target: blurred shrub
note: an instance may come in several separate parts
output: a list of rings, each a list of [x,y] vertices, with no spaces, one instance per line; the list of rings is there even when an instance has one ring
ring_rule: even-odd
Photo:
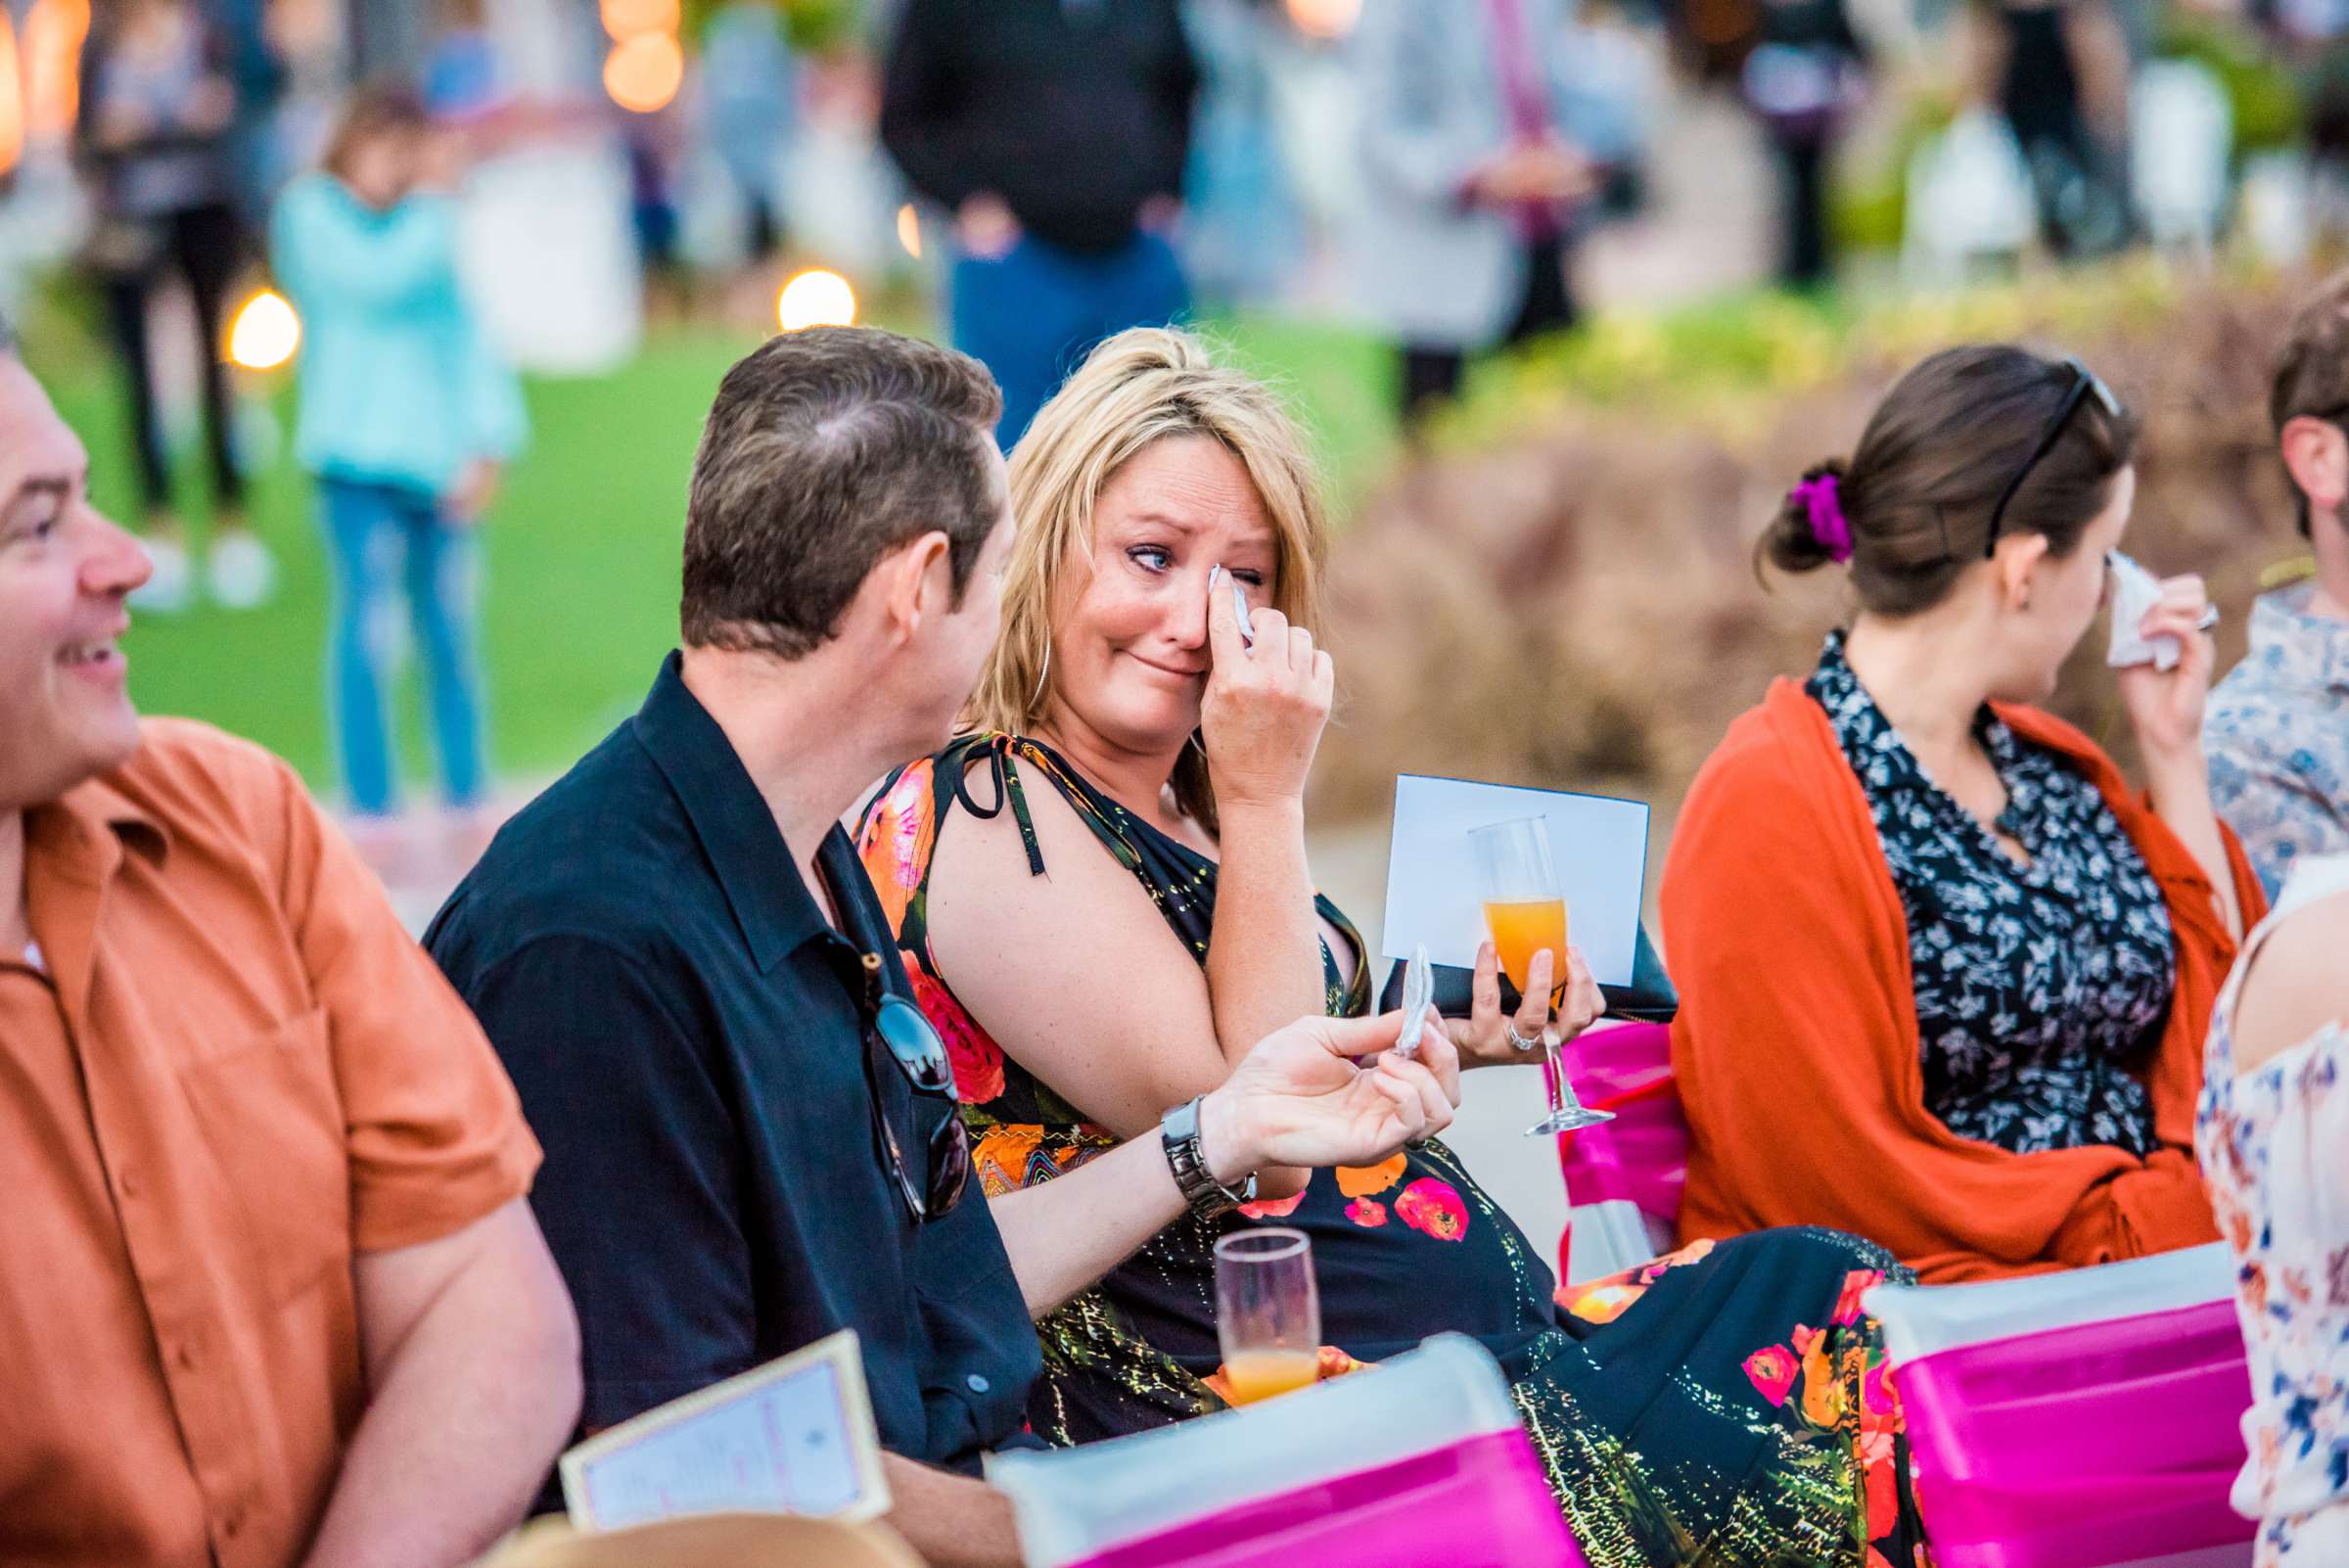
[[[1332,576],[1342,703],[1316,767],[1317,807],[1333,815],[1384,811],[1398,769],[1552,786],[1616,787],[1645,794],[1668,819],[1705,755],[1773,675],[1806,673],[1824,631],[1850,613],[1841,573],[1756,582],[1752,546],[1786,487],[1808,464],[1850,450],[1875,402],[1907,364],[1951,343],[2004,339],[2083,353],[2146,419],[2131,550],[2159,572],[2202,571],[2223,610],[2221,659],[2239,657],[2246,609],[2262,569],[2301,548],[2263,413],[2269,356],[2300,280],[2246,279],[2185,285],[2137,263],[1971,293],[1838,310],[1769,300],[1652,321],[1601,321],[1582,340],[1521,361],[1366,501],[1338,548]],[[2071,662],[2054,707],[2127,757],[2125,729],[2095,633]]]

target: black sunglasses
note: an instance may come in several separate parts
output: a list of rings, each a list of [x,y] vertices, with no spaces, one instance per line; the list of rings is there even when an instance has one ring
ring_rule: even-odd
[[[856,988],[870,1109],[878,1151],[893,1172],[900,1195],[917,1223],[938,1218],[952,1210],[966,1192],[973,1163],[969,1136],[961,1119],[950,1062],[944,1041],[924,1014],[907,997],[882,955],[895,940],[871,904],[863,870],[845,832],[835,825],[819,849],[815,863],[860,959],[862,985]],[[917,1105],[927,1098],[941,1113],[924,1139],[922,1170],[912,1170],[885,1110],[879,1084],[872,1081],[873,1042],[877,1039],[915,1092]],[[867,898],[855,899],[845,890],[863,887]]]
[[[1992,512],[1983,559],[1993,558],[2000,537],[2004,513],[2031,473],[2049,454],[2083,402],[2093,394],[2109,418],[2117,421],[2123,414],[2123,404],[2110,389],[2076,357],[2066,356],[2063,362],[2071,371],[2073,379],[2059,407],[2043,432],[2032,452],[2002,492]]]
[[[886,987],[880,955],[868,952],[861,956],[866,978],[863,1024],[869,1065],[871,1043],[876,1038],[918,1097],[940,1101],[940,1115],[925,1140],[923,1170],[913,1172],[876,1091],[870,1098],[877,1139],[895,1175],[899,1193],[916,1222],[927,1222],[948,1213],[966,1193],[972,1169],[970,1138],[959,1112],[950,1063],[942,1038],[918,1007]]]

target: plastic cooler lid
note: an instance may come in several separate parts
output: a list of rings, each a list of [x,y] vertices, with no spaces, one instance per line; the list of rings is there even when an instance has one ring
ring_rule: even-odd
[[[1497,1364],[1483,1347],[1465,1336],[1446,1333],[1381,1364],[1259,1404],[1127,1437],[1052,1452],[1009,1451],[987,1457],[986,1478],[1011,1498],[1030,1568],[1060,1568],[1112,1547],[1236,1505],[1407,1459],[1467,1439],[1519,1428],[1520,1422]]]
[[[1956,1349],[2107,1320],[2179,1311],[2233,1299],[2235,1264],[2224,1242],[2190,1249],[2051,1274],[1945,1286],[1877,1285],[1865,1294],[1863,1308],[1883,1324],[1889,1356],[1896,1365]]]

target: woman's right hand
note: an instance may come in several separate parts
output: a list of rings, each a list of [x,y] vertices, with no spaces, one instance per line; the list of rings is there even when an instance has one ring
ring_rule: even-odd
[[[1518,1047],[1509,1038],[1512,1030],[1519,1038],[1556,1045],[1575,1038],[1600,1017],[1605,1007],[1602,993],[1579,948],[1567,945],[1565,978],[1554,985],[1551,949],[1541,948],[1530,961],[1527,986],[1514,1018],[1502,1013],[1498,958],[1491,941],[1481,944],[1473,972],[1470,1018],[1445,1020],[1445,1028],[1464,1067],[1495,1066],[1541,1061],[1533,1049]],[[1548,1000],[1555,990],[1559,1002],[1553,1010]]]
[[[1310,631],[1291,625],[1279,612],[1262,607],[1250,612],[1255,646],[1248,647],[1240,634],[1233,577],[1219,567],[1209,576],[1208,633],[1211,661],[1202,708],[1204,745],[1219,807],[1301,803],[1308,774],[1330,711],[1334,690],[1334,667],[1329,653],[1316,647]]]

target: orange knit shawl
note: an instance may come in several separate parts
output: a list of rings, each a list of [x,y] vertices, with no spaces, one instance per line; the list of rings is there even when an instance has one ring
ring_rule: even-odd
[[[2163,890],[2178,942],[2177,980],[2165,1035],[2142,1074],[2151,1092],[2157,1149],[2145,1160],[2107,1145],[2021,1155],[1955,1134],[1925,1109],[1906,919],[1863,791],[1822,710],[1794,680],[1777,679],[1761,706],[1738,718],[1693,784],[1663,871],[1661,909],[1667,956],[1681,997],[1672,1055],[1692,1136],[1681,1235],[1722,1237],[1773,1225],[1819,1223],[1877,1240],[1932,1282],[2018,1274],[2101,1263],[2217,1239],[2191,1147],[2205,1029],[2235,950],[2199,863],[2090,739],[2056,718],[2029,708],[1996,708],[2020,738],[2066,756],[2102,793]],[[2259,885],[2233,835],[2222,830],[2246,922],[2265,907]]]

